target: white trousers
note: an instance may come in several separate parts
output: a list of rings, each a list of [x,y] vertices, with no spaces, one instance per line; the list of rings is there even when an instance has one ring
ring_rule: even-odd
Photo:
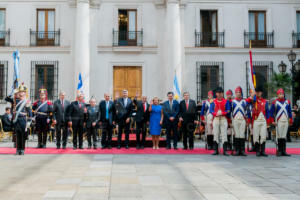
[[[227,142],[227,131],[228,123],[226,117],[222,117],[224,116],[220,117],[215,117],[213,121],[213,129],[214,141],[219,144],[220,142],[220,138],[221,136],[222,143]]]
[[[277,122],[276,131],[276,139],[286,139],[287,131],[288,131],[289,123],[287,118],[284,114]]]
[[[254,120],[253,125],[253,139],[255,144],[256,142],[261,144],[266,141],[267,131],[267,125],[266,120]],[[259,142],[259,137],[261,138]]]
[[[234,134],[235,132],[235,138],[245,138],[245,134],[246,122],[244,118],[233,118],[232,122],[233,126]]]
[[[213,135],[213,123],[212,125],[213,121],[213,116],[212,114],[208,114],[206,117],[206,123],[205,130],[206,136],[209,135]]]

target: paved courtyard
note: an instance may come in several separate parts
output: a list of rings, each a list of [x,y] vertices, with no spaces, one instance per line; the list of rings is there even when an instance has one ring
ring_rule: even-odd
[[[23,156],[7,155],[0,155],[0,199],[6,200],[13,199],[27,200],[36,199],[65,199],[84,200],[88,199],[133,200],[166,200],[231,199],[252,200],[263,199],[269,200],[274,199],[300,199],[300,156],[293,156],[289,158],[270,156],[266,158],[257,158],[253,155],[245,157],[230,157],[203,155],[59,155],[27,155]]]

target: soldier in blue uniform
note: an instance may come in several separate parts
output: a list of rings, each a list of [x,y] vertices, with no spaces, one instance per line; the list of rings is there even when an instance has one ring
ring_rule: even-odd
[[[32,107],[36,124],[36,129],[38,136],[38,144],[37,148],[46,148],[47,137],[47,133],[49,129],[50,125],[50,122],[52,118],[53,106],[52,102],[47,99],[47,90],[45,89],[40,89],[39,92],[40,99],[35,102]]]
[[[94,150],[95,149],[97,149],[97,141],[96,139],[97,125],[99,121],[99,110],[97,106],[96,105],[96,99],[92,97],[90,100],[90,106],[88,106],[87,110],[86,123],[88,143],[88,149],[91,149],[92,143],[93,143]],[[93,142],[92,141],[93,139]]]
[[[30,121],[32,116],[31,105],[30,100],[27,99],[27,87],[23,84],[19,86],[18,91],[18,99],[16,99],[15,103],[16,103],[14,108],[13,111],[13,122],[14,130],[16,134],[16,146],[17,150],[16,151],[16,155],[24,155],[25,148],[25,144],[27,128],[28,128],[30,124],[28,121]]]

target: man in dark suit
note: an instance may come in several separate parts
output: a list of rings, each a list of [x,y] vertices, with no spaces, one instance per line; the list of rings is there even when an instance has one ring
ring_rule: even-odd
[[[68,100],[65,100],[65,92],[61,91],[59,95],[59,99],[57,99],[54,103],[53,109],[54,121],[53,121],[56,126],[56,141],[57,149],[60,149],[61,145],[61,138],[62,140],[62,148],[65,149],[67,144],[68,130],[66,116],[67,110],[70,103]]]
[[[190,99],[190,96],[188,92],[184,92],[183,94],[184,98],[185,99],[180,102],[180,112],[179,116],[180,116],[179,120],[180,120],[182,126],[181,127],[183,134],[183,142],[184,150],[187,150],[188,147],[187,142],[187,137],[189,137],[189,149],[192,150],[193,150],[194,146],[194,134],[195,126],[197,123],[197,106],[194,100]]]
[[[127,90],[123,90],[123,96],[122,98],[118,98],[115,103],[116,111],[116,117],[118,125],[118,147],[116,148],[120,149],[121,148],[122,136],[123,130],[124,128],[125,136],[125,148],[128,149],[129,149],[129,142],[130,124],[130,120],[132,113],[133,108],[133,104],[130,98],[128,98],[128,92]]]
[[[72,128],[73,130],[73,149],[76,150],[77,148],[77,136],[79,140],[79,149],[83,149],[83,128],[85,124],[85,115],[87,111],[86,104],[85,106],[84,99],[84,95],[82,92],[77,95],[77,100],[72,102],[69,107],[67,113],[68,126]]]
[[[8,132],[12,131],[12,118],[11,109],[10,107],[6,107],[5,109],[5,113],[2,117],[2,119],[3,131]]]
[[[111,144],[113,128],[115,124],[115,107],[113,101],[110,100],[110,96],[107,92],[104,96],[105,100],[103,100],[99,103],[100,123],[99,123],[102,128],[102,137],[101,141],[102,149],[109,148],[107,149],[111,149]]]
[[[93,143],[93,148],[96,149],[97,149],[97,141],[96,139],[97,125],[99,121],[99,110],[97,106],[96,105],[96,99],[92,97],[90,100],[90,106],[87,107],[86,123],[87,133],[88,145],[88,149],[91,149],[92,143]],[[93,139],[93,142],[92,141]]]
[[[149,121],[150,115],[149,109],[150,105],[147,102],[147,97],[143,95],[141,101],[137,101],[137,95],[134,100],[134,104],[137,108],[136,115],[135,114],[136,128],[136,140],[137,144],[136,148],[139,149],[144,149],[146,135],[147,125],[149,125]],[[142,132],[142,138],[141,140],[140,136]]]
[[[177,100],[174,100],[174,93],[172,92],[168,92],[167,95],[168,96],[168,100],[163,103],[163,108],[165,123],[166,127],[167,143],[167,149],[171,149],[171,130],[173,133],[173,145],[175,150],[177,150],[178,132],[178,116],[180,109],[179,104]]]

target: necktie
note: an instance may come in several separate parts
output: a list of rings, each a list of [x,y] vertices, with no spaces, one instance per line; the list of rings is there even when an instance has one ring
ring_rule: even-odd
[[[146,103],[143,104],[144,112],[146,112]]]
[[[108,106],[109,108],[109,102],[106,102],[106,119],[110,118],[109,117]]]
[[[79,101],[79,108],[81,108],[81,103]]]
[[[64,102],[65,101],[61,100],[61,104],[63,109],[64,109]]]
[[[169,102],[170,106],[171,111],[172,109],[172,101]]]
[[[186,110],[188,110],[188,105],[189,107],[188,101],[186,101]]]
[[[125,98],[124,101],[124,105],[126,108],[127,102],[127,98]]]

